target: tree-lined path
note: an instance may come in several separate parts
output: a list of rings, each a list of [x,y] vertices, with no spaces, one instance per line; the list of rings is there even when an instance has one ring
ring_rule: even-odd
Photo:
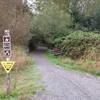
[[[56,65],[52,63],[45,58],[43,54],[43,52],[37,51],[39,52],[35,52],[33,56],[35,62],[43,77],[43,81],[45,85],[45,90],[42,92],[40,92],[35,95],[33,100],[35,99],[36,100],[100,100],[100,80],[88,74],[86,74],[74,71],[65,71],[64,69],[60,68]]]

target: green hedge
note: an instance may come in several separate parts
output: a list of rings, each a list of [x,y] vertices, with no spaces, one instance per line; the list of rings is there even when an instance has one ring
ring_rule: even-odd
[[[62,50],[62,51],[64,54],[73,58],[78,58],[82,56],[82,54],[83,56],[85,51],[90,49],[94,48],[98,49],[96,48],[100,49],[100,34],[95,33],[91,32],[76,31],[70,34],[71,35],[66,36],[65,40],[63,41],[61,46]]]

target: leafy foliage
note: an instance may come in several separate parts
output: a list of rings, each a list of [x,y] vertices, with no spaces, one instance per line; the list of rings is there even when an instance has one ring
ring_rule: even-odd
[[[100,23],[99,25],[100,21],[100,15],[99,10],[100,12],[100,5],[99,7],[100,1],[98,0],[93,1],[95,0],[70,0],[70,3],[69,10],[73,18],[74,25],[77,26],[75,25],[80,24],[81,27],[79,27],[80,30],[80,28],[83,29],[82,27],[84,27],[88,29],[89,31],[92,30],[100,30]]]
[[[64,11],[59,8],[59,6],[58,6],[52,2],[47,3],[49,4],[42,3],[38,5],[41,7],[39,7],[38,14],[34,14],[31,20],[32,20],[31,23],[31,28],[33,35],[39,38],[40,38],[42,34],[42,39],[44,36],[45,40],[47,40],[49,43],[48,38],[48,37],[53,38],[58,35],[59,38],[61,35],[62,34],[64,34],[68,32],[68,28],[72,23],[72,22],[71,18],[69,14],[64,12]]]
[[[66,53],[65,54],[72,57],[73,58],[78,58],[82,56],[83,54],[84,56],[84,52],[91,48],[91,49],[94,48],[98,48],[96,47],[100,46],[100,35],[92,32],[84,32],[80,31],[76,31],[67,36],[65,40],[63,41],[62,46],[62,51]]]
[[[27,8],[22,2],[22,0],[0,0],[0,34],[1,32],[0,37],[0,41],[2,41],[2,36],[4,32],[4,30],[9,29],[10,29],[11,33],[13,39],[12,39],[14,44],[22,44],[22,45],[27,43],[27,42],[30,38],[31,35],[29,33],[29,17],[30,19],[29,10],[25,8]]]
[[[90,50],[90,53],[93,49],[95,51],[93,48],[97,49],[97,51],[99,50],[100,38],[99,32],[100,28],[100,12],[99,14],[100,6],[99,8],[100,1],[98,0],[92,1],[94,0],[54,0],[50,1],[40,0],[36,0],[38,1],[37,5],[37,13],[33,14],[32,20],[31,23],[31,28],[34,38],[34,39],[42,41],[44,40],[47,44],[48,42],[49,47],[55,47],[61,50],[64,55],[67,55],[73,58],[79,58],[84,55],[85,52]],[[95,32],[98,31],[98,33]],[[62,6],[59,6],[60,5]],[[81,31],[78,31],[79,30]]]

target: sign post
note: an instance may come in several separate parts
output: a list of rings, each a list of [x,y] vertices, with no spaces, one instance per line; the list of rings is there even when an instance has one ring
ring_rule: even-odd
[[[15,63],[14,61],[10,61],[11,59],[11,40],[10,31],[8,30],[3,31],[5,32],[5,33],[3,37],[3,53],[5,60],[6,61],[1,61],[1,64],[4,68],[7,74],[7,86],[6,90],[7,94],[9,94],[11,90],[11,81],[10,72]]]
[[[6,60],[10,60],[11,54],[11,40],[10,31],[9,30],[5,30],[5,35],[3,37],[3,52],[6,59]]]

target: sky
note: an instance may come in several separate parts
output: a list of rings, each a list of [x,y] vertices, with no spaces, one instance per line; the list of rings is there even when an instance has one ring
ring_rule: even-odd
[[[36,0],[26,0],[28,1],[28,5],[32,10],[32,12],[37,12],[35,10],[36,6],[35,2],[36,4]]]

